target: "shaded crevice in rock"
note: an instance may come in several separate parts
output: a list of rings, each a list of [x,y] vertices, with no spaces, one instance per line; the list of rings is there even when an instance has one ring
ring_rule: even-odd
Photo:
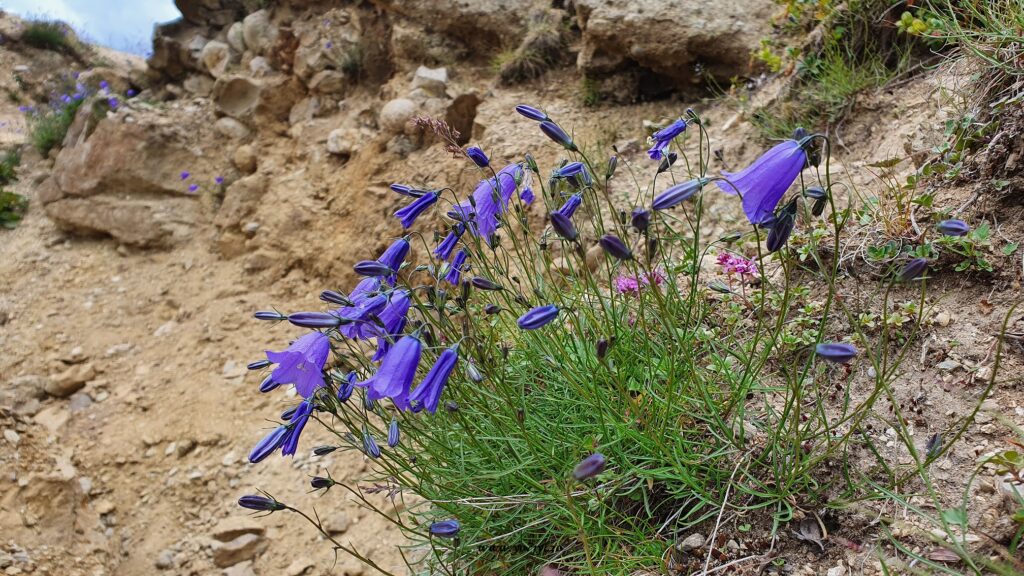
[[[460,134],[457,143],[463,145],[469,143],[473,135],[473,129],[478,107],[482,101],[476,93],[468,93],[456,97],[446,112],[445,121]]]

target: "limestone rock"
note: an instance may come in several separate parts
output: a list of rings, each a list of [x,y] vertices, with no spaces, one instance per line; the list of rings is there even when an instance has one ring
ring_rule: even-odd
[[[234,22],[227,31],[227,42],[231,49],[238,53],[243,53],[246,49],[244,34],[242,22]]]
[[[347,84],[345,75],[340,72],[332,70],[323,70],[312,77],[309,83],[309,90],[322,94],[339,94],[345,91]]]
[[[525,23],[532,9],[549,4],[538,0],[523,0],[516,2],[508,2],[504,0],[476,0],[469,2],[462,0],[373,0],[374,3],[389,11],[405,16],[408,20],[451,37],[482,55],[496,54],[504,46],[517,44],[526,28]]]
[[[57,398],[66,398],[84,387],[86,383],[93,379],[96,375],[96,371],[92,364],[80,364],[71,366],[61,373],[53,377],[53,379],[47,382],[45,389],[46,393]]]
[[[266,529],[259,521],[252,517],[248,516],[233,516],[220,520],[210,532],[211,537],[220,542],[228,542],[245,534],[250,534],[263,535]]]
[[[625,0],[614,2],[603,0],[578,0],[575,4],[579,26],[582,32],[582,44],[577,64],[584,73],[597,75],[620,72],[640,67],[649,70],[669,84],[678,85],[695,81],[694,70],[698,64],[705,73],[719,80],[726,80],[747,71],[751,54],[759,45],[760,39],[771,35],[771,18],[776,8],[774,0],[737,0],[733,2],[719,2],[711,0],[682,0],[671,2],[660,0]]]
[[[249,145],[243,145],[236,149],[232,158],[232,162],[239,171],[246,174],[251,174],[255,172],[257,168],[257,159],[254,148]]]
[[[250,130],[246,125],[231,117],[222,117],[215,122],[214,127],[216,131],[226,137],[236,140],[245,140],[250,134]]]
[[[327,151],[332,154],[344,156],[350,156],[355,150],[355,144],[348,131],[341,129],[335,129],[328,134],[326,145]]]
[[[420,88],[432,95],[440,97],[444,97],[448,82],[448,75],[447,68],[429,68],[425,66],[420,66],[415,73],[412,84],[412,89]]]
[[[253,174],[233,182],[225,191],[224,200],[216,216],[215,223],[219,228],[238,228],[244,220],[253,214],[258,205],[260,200],[267,190],[267,180],[262,175]]]
[[[201,97],[208,97],[212,92],[214,85],[214,81],[208,76],[204,74],[196,74],[190,76],[182,83],[182,87],[188,92]]]
[[[200,55],[200,60],[205,68],[213,77],[218,78],[224,75],[230,62],[231,57],[229,44],[214,40],[207,43],[203,48]]]
[[[417,109],[416,103],[411,100],[404,98],[398,98],[390,101],[385,104],[380,111],[379,122],[381,129],[389,134],[400,134],[408,130],[408,126],[410,121],[415,114]]]
[[[266,542],[259,534],[247,533],[221,544],[215,544],[213,548],[213,560],[215,565],[220,568],[226,568],[254,558],[265,550],[267,546]]]
[[[246,47],[257,54],[264,55],[272,48],[277,41],[279,34],[277,27],[271,22],[270,13],[265,9],[261,9],[246,16],[243,21],[243,37]]]
[[[286,120],[292,107],[303,96],[303,89],[296,78],[280,75],[259,79],[235,75],[219,78],[215,85],[212,96],[215,105],[220,112],[240,120],[255,118],[259,120]]]

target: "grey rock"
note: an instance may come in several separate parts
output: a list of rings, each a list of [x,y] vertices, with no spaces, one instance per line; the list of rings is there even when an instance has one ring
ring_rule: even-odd
[[[443,67],[439,68],[429,68],[425,66],[419,66],[415,72],[412,84],[413,89],[422,89],[434,96],[444,96],[449,79],[447,69]]]
[[[411,100],[404,98],[398,98],[388,102],[382,107],[379,118],[379,123],[382,130],[389,134],[400,134],[410,130],[409,123],[417,110],[417,104]]]
[[[267,543],[260,535],[250,533],[239,536],[225,543],[216,543],[213,548],[213,560],[215,565],[220,568],[226,568],[254,558],[266,549]]]
[[[688,536],[678,544],[678,548],[683,551],[692,551],[701,548],[705,542],[705,537],[699,533],[695,533]]]

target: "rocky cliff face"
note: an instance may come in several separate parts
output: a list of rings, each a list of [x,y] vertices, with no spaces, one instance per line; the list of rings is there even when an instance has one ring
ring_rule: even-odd
[[[49,215],[67,229],[110,235],[125,244],[146,247],[173,247],[196,237],[211,238],[223,257],[245,256],[254,270],[285,269],[304,258],[299,247],[320,225],[310,220],[308,208],[325,198],[359,214],[374,214],[356,223],[352,235],[360,238],[381,236],[383,223],[376,211],[393,200],[375,193],[386,183],[381,155],[397,160],[432,143],[408,123],[419,114],[444,119],[467,140],[481,138],[487,127],[477,119],[477,110],[496,81],[539,76],[538,86],[578,83],[585,76],[610,100],[630,102],[696,90],[706,78],[721,79],[748,73],[748,55],[766,31],[771,0],[746,0],[723,7],[712,1],[663,2],[647,0],[613,3],[580,0],[575,2],[424,0],[330,1],[176,0],[184,18],[156,28],[146,81],[149,88],[114,111],[98,116],[84,107],[56,160],[42,197]],[[305,205],[297,214],[282,218],[281,205]],[[501,79],[489,72],[493,62],[501,62]]]

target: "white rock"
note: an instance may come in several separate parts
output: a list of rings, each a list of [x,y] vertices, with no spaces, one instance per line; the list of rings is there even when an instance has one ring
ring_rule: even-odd
[[[335,129],[328,134],[326,146],[327,151],[332,154],[348,156],[354,152],[355,146],[353,142],[348,137],[348,132],[342,129]]]
[[[447,69],[443,67],[434,69],[424,66],[420,66],[415,73],[412,84],[412,89],[422,89],[436,96],[444,96],[449,79]]]
[[[203,48],[201,52],[200,59],[206,69],[213,77],[218,78],[224,74],[230,61],[230,48],[228,44],[215,40],[207,43]]]
[[[382,130],[389,134],[397,135],[402,133],[409,129],[409,122],[415,114],[417,108],[415,103],[411,100],[403,98],[398,98],[388,102],[382,107],[379,118],[379,123]]]
[[[237,140],[247,139],[251,132],[247,126],[241,122],[231,117],[222,117],[215,122],[214,127],[223,136]]]

